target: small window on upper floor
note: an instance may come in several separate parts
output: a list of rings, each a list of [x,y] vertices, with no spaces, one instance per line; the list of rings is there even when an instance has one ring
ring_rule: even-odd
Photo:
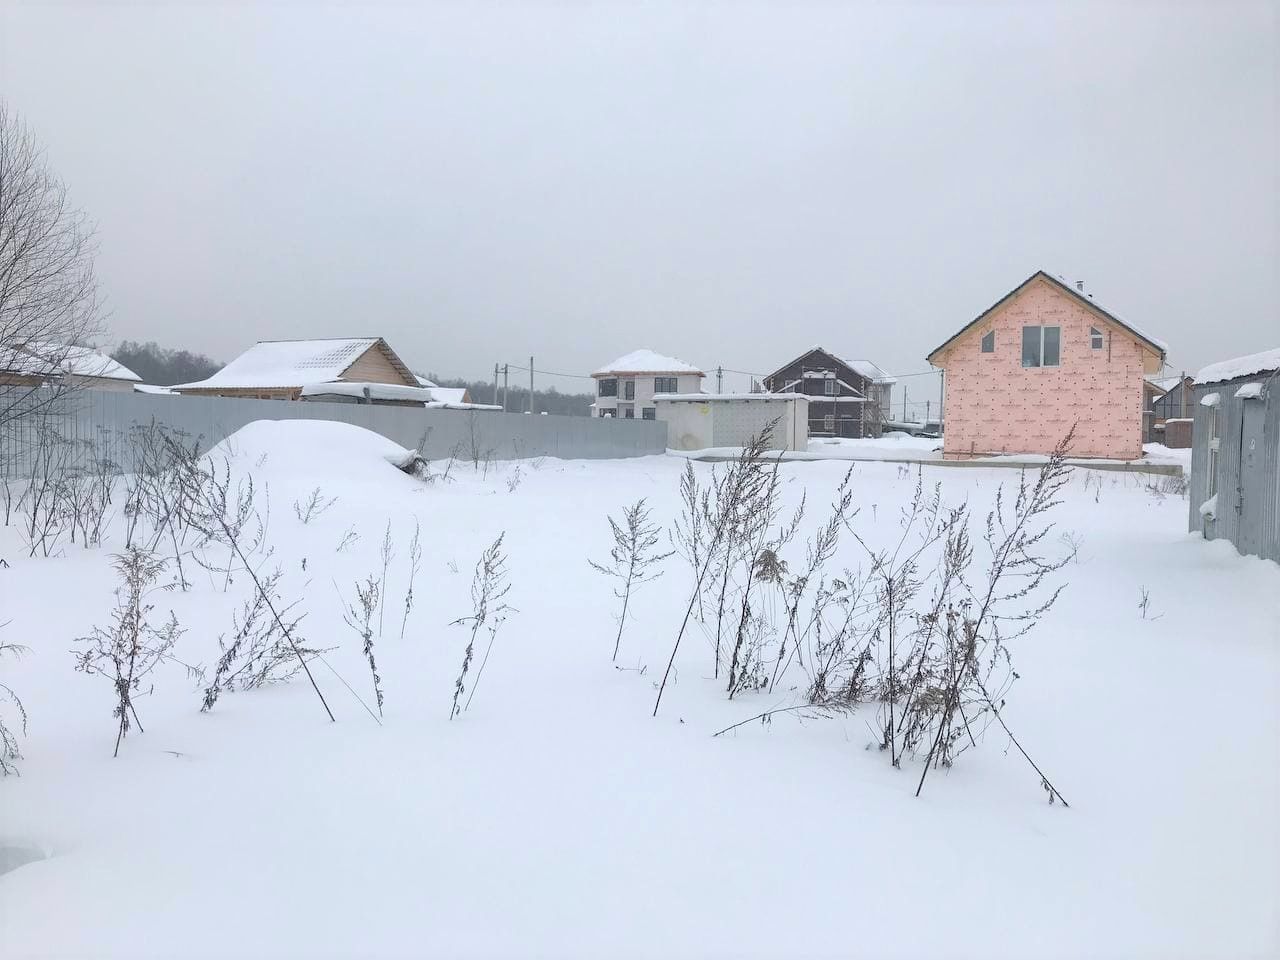
[[[835,378],[829,377],[824,380],[824,394],[828,396],[833,396],[837,394]]]
[[[981,353],[993,353],[995,346],[995,330],[990,330],[981,339]]]
[[[1090,327],[1090,334],[1091,348],[1095,350],[1101,350],[1104,345],[1104,336],[1102,331],[1095,327]]]

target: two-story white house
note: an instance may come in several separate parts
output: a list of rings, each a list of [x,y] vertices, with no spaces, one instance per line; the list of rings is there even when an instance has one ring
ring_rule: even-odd
[[[593,372],[592,376],[596,382],[596,400],[593,406],[596,416],[630,419],[656,419],[655,394],[689,394],[702,392],[703,371],[684,361],[647,350],[636,350]]]

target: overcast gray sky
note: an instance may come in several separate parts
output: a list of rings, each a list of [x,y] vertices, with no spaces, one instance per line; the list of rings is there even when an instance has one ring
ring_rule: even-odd
[[[111,338],[151,339],[228,359],[257,339],[382,334],[414,368],[477,377],[534,353],[542,368],[585,373],[618,355],[645,346],[710,367],[768,372],[815,343],[905,373],[927,369],[924,354],[1039,267],[1084,281],[1103,304],[1170,343],[1175,369],[1280,345],[1280,44],[1276,3],[1082,4],[479,4],[405,5],[0,3],[0,94],[32,125],[81,206],[100,224],[99,274],[111,309]]]

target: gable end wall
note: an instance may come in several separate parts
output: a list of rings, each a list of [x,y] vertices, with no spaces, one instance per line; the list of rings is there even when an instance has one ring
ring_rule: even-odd
[[[1070,296],[1041,281],[1032,284],[978,325],[948,346],[935,362],[945,370],[945,418],[944,455],[951,458],[997,454],[1049,454],[1075,423],[1076,431],[1072,456],[1129,460],[1142,457],[1143,347],[1133,335],[1113,323],[1106,322]],[[1061,326],[1061,365],[1055,368],[1022,368],[1020,359],[1023,325]],[[996,333],[995,353],[980,353],[980,339],[993,328]],[[1107,337],[1101,350],[1090,349],[1090,327],[1101,329]]]

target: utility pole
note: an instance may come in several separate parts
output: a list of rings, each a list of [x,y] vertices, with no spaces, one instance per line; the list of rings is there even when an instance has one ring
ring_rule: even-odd
[[[902,418],[905,423],[907,420],[907,398],[908,392],[904,384],[903,395],[903,414]]]
[[[507,413],[508,407],[509,375],[509,364],[503,363],[503,377],[502,400],[503,411]]]
[[[534,359],[531,354],[529,365],[529,374],[530,378],[529,389],[529,399],[528,410],[531,416],[534,412]]]
[[[723,366],[717,366],[717,394],[722,393],[723,370]]]
[[[926,414],[925,421],[926,427],[930,420],[931,404],[931,400],[926,400]]]
[[[496,407],[498,396],[498,383],[499,365],[495,362],[493,385],[493,398],[492,402]]]
[[[1185,387],[1186,373],[1184,369],[1181,373],[1179,388],[1181,404],[1180,417],[1186,419],[1186,391]]]

